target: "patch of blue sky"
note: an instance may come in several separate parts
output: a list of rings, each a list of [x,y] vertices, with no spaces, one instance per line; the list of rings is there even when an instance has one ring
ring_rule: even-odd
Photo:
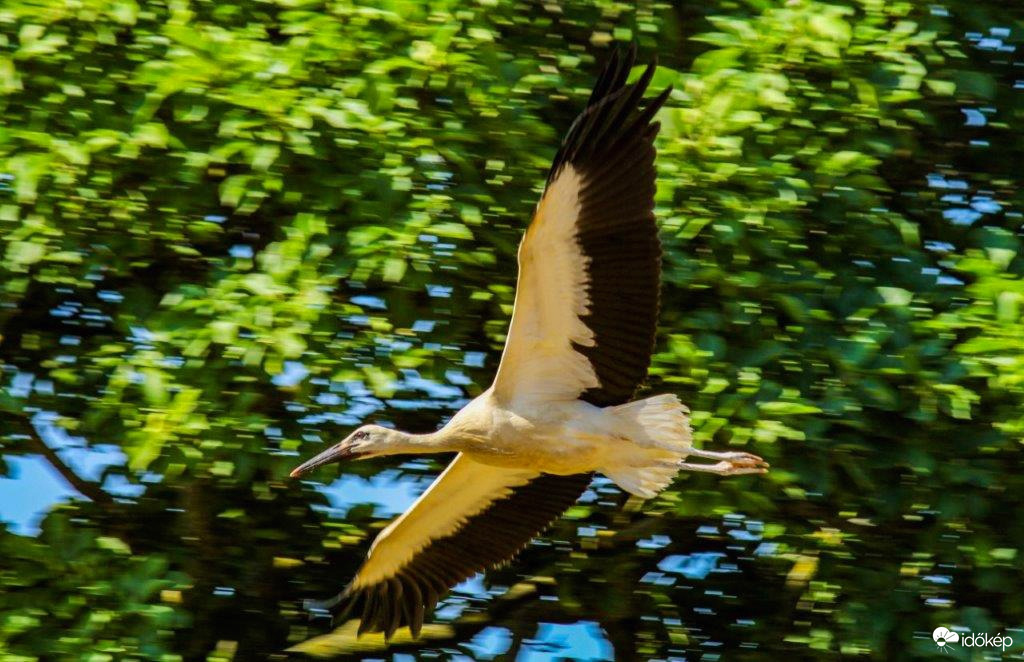
[[[549,623],[540,623],[536,635],[531,639],[524,642],[516,658],[516,662],[547,662],[557,660],[585,660],[590,661],[614,659],[614,649],[597,623],[590,621],[580,621],[572,624]]]
[[[0,478],[0,519],[6,524],[9,531],[18,535],[35,536],[40,532],[39,526],[46,514],[54,505],[67,501],[78,494],[42,456],[32,455],[13,456],[7,455],[5,459],[9,469],[9,476]]]
[[[369,295],[358,295],[350,298],[351,302],[365,308],[369,308],[379,310],[387,310],[387,303],[380,297]]]
[[[437,321],[431,320],[417,320],[412,324],[411,330],[418,333],[428,333],[433,331]]]
[[[970,204],[971,208],[979,212],[986,213],[997,213],[1002,210],[1002,206],[998,203],[988,196],[974,196]]]
[[[433,298],[449,298],[453,290],[451,286],[438,285],[434,284],[427,284],[426,288],[428,295]]]
[[[507,652],[512,646],[512,637],[510,631],[505,627],[489,626],[474,636],[472,640],[465,645],[473,654],[477,660],[490,660]]]
[[[332,508],[345,512],[355,505],[372,504],[376,507],[375,514],[381,517],[395,516],[405,511],[432,482],[433,476],[414,475],[393,470],[388,470],[368,478],[347,474],[326,485],[317,486],[317,490],[326,496]]]
[[[680,574],[690,579],[703,579],[717,568],[719,560],[725,556],[719,552],[699,552],[686,555],[671,555],[659,562],[658,566],[661,571]]]
[[[961,111],[965,116],[965,126],[984,126],[987,124],[987,120],[984,114],[979,110],[971,108],[962,108]]]
[[[965,180],[957,179],[947,179],[942,175],[933,173],[926,176],[928,186],[935,188],[957,190],[964,190],[968,189],[968,185]]]
[[[232,257],[240,259],[251,259],[254,254],[252,246],[245,244],[237,244],[230,247],[229,254]]]
[[[21,535],[36,535],[39,531],[39,524],[52,507],[76,496],[78,492],[41,455],[4,455],[10,469],[9,476],[0,478],[0,520],[6,522],[10,530]],[[127,458],[117,446],[106,444],[88,445],[84,439],[70,435],[62,428],[54,424],[55,416],[51,413],[39,413],[31,421],[43,441],[79,476],[90,481],[99,481],[107,467],[124,464]],[[124,477],[111,475],[106,478],[103,487],[116,496],[137,496],[146,489],[141,485],[130,484]]]
[[[302,382],[309,373],[306,367],[301,362],[293,361],[285,361],[282,372],[273,377],[272,381],[275,385],[285,387],[293,387]]]
[[[641,549],[659,549],[671,544],[671,540],[667,535],[653,534],[650,538],[637,540],[636,546]]]
[[[969,225],[973,223],[977,220],[982,217],[983,213],[967,208],[952,208],[943,211],[943,217],[950,221],[956,225]]]
[[[331,392],[324,392],[319,394],[314,398],[317,403],[318,404],[326,406],[337,406],[342,404],[343,400],[338,394]]]
[[[119,303],[123,301],[124,297],[121,293],[110,290],[102,290],[97,293],[97,298],[110,303]]]
[[[455,585],[451,590],[456,593],[479,597],[487,596],[489,592],[485,586],[483,573],[477,573],[468,579]]]
[[[474,381],[466,375],[461,370],[449,369],[445,373],[445,378],[449,383],[461,386],[471,385]]]
[[[463,364],[470,367],[483,367],[486,356],[485,352],[470,351],[466,351],[463,357]]]
[[[927,240],[923,243],[926,249],[935,252],[950,252],[956,249],[953,243],[935,240]]]
[[[463,393],[462,389],[421,377],[416,371],[410,370],[403,370],[401,384],[405,388],[421,391],[427,394],[431,398],[447,400],[457,399],[462,397]]]

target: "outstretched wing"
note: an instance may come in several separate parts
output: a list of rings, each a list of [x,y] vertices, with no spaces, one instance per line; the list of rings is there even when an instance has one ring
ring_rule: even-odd
[[[503,469],[477,463],[461,453],[407,511],[380,533],[372,545],[367,559],[350,584],[338,598],[341,618],[352,612],[362,615],[359,631],[383,631],[388,639],[399,626],[408,625],[417,637],[425,616],[452,587],[479,572],[511,558],[582,495],[590,480],[590,475],[554,476],[527,470]]]
[[[579,398],[600,406],[619,404],[629,399],[646,374],[652,352],[658,312],[661,249],[653,213],[655,184],[653,140],[660,126],[651,120],[671,90],[667,89],[641,109],[639,104],[655,70],[652,63],[634,84],[624,84],[635,59],[632,50],[623,60],[615,53],[597,83],[586,108],[571,127],[553,164],[544,193],[518,251],[519,273],[511,326],[493,388],[501,401],[546,402]]]

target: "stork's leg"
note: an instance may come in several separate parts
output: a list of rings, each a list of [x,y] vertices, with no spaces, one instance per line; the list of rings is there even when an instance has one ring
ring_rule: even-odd
[[[703,464],[683,462],[679,462],[680,469],[684,470],[708,472],[723,475],[736,475],[758,473],[766,473],[770,465],[758,456],[744,452],[717,452],[690,448],[687,454],[695,457],[720,460],[714,464]]]

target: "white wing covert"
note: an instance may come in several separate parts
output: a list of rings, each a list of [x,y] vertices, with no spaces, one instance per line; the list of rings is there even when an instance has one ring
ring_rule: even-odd
[[[627,402],[645,376],[653,349],[659,301],[661,248],[653,212],[655,180],[653,141],[660,124],[651,121],[671,90],[667,89],[640,109],[639,104],[655,70],[652,63],[634,84],[624,84],[635,59],[632,51],[623,61],[614,56],[599,80],[584,112],[574,123],[554,161],[544,193],[518,251],[519,273],[513,317],[493,389],[504,402],[582,399],[602,407]]]

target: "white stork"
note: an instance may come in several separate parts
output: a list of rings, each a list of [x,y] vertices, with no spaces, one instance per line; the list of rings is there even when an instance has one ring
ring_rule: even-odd
[[[757,456],[740,452],[715,452],[693,449],[687,409],[673,394],[629,401],[645,376],[653,348],[658,313],[661,249],[653,213],[655,180],[653,140],[660,126],[651,120],[668,96],[669,88],[641,108],[640,103],[655,69],[650,64],[634,84],[625,85],[636,56],[632,49],[624,59],[613,53],[583,112],[572,125],[551,167],[545,190],[518,250],[519,276],[512,320],[494,383],[433,434],[409,434],[375,425],[362,426],[345,439],[293,470],[294,478],[329,462],[394,454],[459,453],[419,499],[378,535],[356,577],[330,605],[362,614],[359,631],[382,631],[388,639],[403,623],[417,636],[426,614],[452,586],[514,555],[581,496],[595,472],[602,472],[626,492],[648,499],[667,486],[680,469],[729,475],[766,472],[768,464]],[[687,456],[715,460],[710,464],[684,462]]]

